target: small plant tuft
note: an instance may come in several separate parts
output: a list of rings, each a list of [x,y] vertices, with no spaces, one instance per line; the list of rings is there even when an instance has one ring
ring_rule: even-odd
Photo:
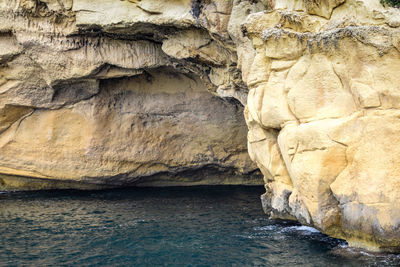
[[[384,5],[390,6],[398,8],[400,8],[400,0],[380,0],[381,4]]]

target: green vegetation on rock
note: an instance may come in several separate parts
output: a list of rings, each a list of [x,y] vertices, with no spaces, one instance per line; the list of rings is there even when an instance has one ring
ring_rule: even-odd
[[[399,9],[400,5],[400,0],[381,0],[380,2],[382,3],[380,4],[387,5],[395,7],[398,7]]]

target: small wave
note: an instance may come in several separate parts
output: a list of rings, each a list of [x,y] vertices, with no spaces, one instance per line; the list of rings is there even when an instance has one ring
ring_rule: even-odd
[[[365,250],[360,248],[355,248],[347,245],[341,244],[336,247],[332,249],[330,253],[336,256],[339,256],[344,258],[353,259],[357,259],[363,261],[371,261],[378,265],[375,266],[381,266],[382,264],[386,265],[395,266],[399,266],[400,260],[400,254],[396,254],[380,252],[373,252]]]
[[[239,235],[233,235],[233,237],[240,238],[248,239],[252,239],[259,238],[258,236],[254,235],[246,235],[243,234]]]
[[[289,226],[291,227],[286,227],[281,230],[281,232],[302,232],[306,234],[314,234],[319,233],[321,232],[312,227],[306,226]]]
[[[273,231],[279,229],[280,227],[276,225],[269,225],[265,226],[257,227],[252,228],[257,231]]]

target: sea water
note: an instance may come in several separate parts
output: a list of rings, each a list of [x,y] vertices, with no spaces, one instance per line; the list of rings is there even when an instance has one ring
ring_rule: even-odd
[[[290,222],[269,220],[262,210],[259,196],[263,193],[263,187],[230,187],[142,188],[99,191],[70,191],[4,192],[0,194],[0,266],[209,266],[384,266],[400,266],[400,256],[393,254],[375,254],[360,250],[348,248],[345,241],[327,237],[311,227],[303,226]]]

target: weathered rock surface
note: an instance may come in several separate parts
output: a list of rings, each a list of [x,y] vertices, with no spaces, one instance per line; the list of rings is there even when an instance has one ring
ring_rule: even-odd
[[[398,143],[400,132],[400,10],[382,6],[379,0],[236,0],[232,1],[146,0],[113,1],[75,0],[1,0],[0,8],[0,170],[3,187],[94,187],[126,185],[213,184],[257,183],[257,170],[246,155],[246,130],[241,116],[243,103],[248,130],[247,141],[249,155],[263,173],[266,191],[262,198],[264,210],[273,218],[293,219],[315,227],[327,234],[348,240],[351,245],[377,250],[400,251],[400,149]]]
[[[385,9],[378,1],[276,1],[267,12],[253,14],[247,17],[246,30],[257,52],[251,69],[255,78],[250,85],[246,115],[249,127],[249,151],[252,159],[256,161],[264,175],[267,192],[262,198],[265,211],[272,217],[294,219],[317,228],[330,235],[346,239],[352,245],[375,250],[398,250],[400,246],[400,206],[398,202],[400,194],[400,181],[398,139],[400,132],[398,110],[400,64],[399,43],[400,30],[395,22],[400,19],[400,10]]]
[[[7,189],[70,188],[99,188],[121,186],[147,186],[225,184],[262,184],[262,179],[258,169],[248,156],[246,141],[247,129],[243,114],[243,106],[228,93],[225,99],[215,96],[217,87],[212,84],[207,74],[215,67],[214,80],[225,79],[220,84],[231,88],[227,68],[234,63],[235,55],[211,38],[207,31],[198,27],[192,14],[190,1],[101,1],[74,1],[0,1],[0,32],[0,187]],[[241,101],[245,101],[245,92],[241,91]]]

